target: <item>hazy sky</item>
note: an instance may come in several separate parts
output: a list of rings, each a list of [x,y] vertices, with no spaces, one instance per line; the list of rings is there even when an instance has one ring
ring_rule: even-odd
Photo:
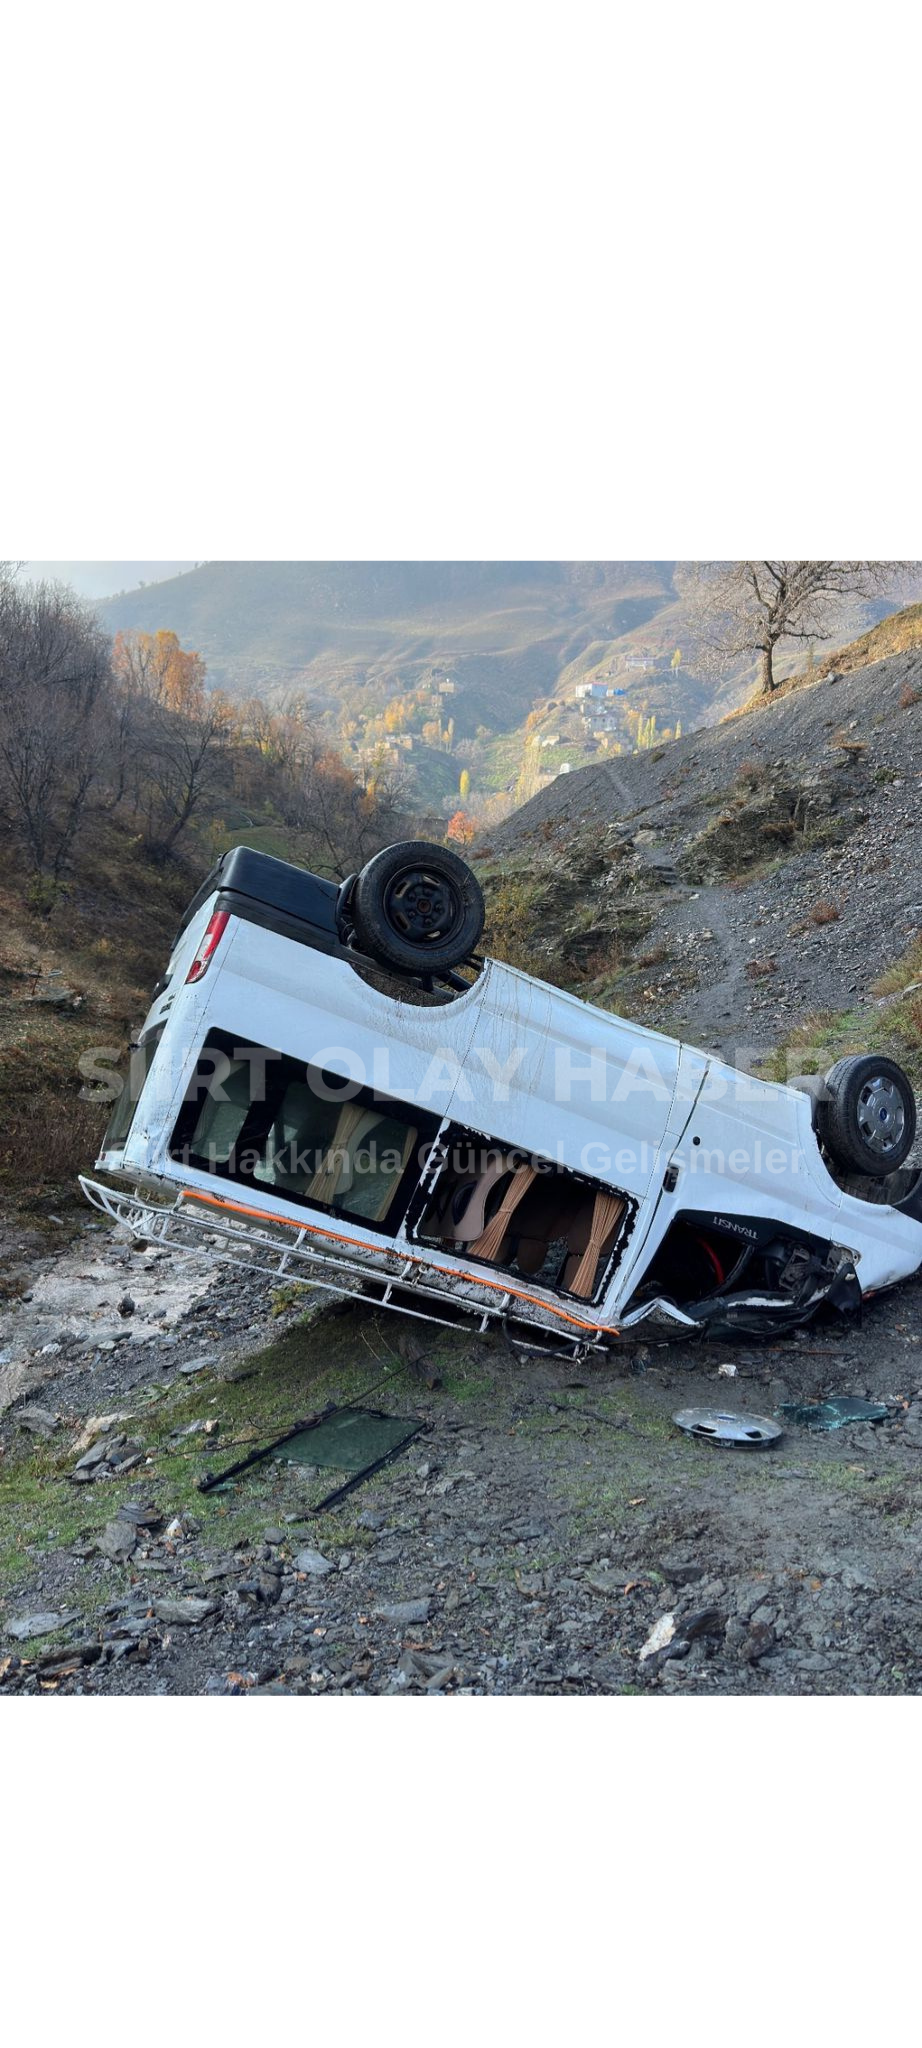
[[[149,583],[163,580],[195,567],[195,563],[189,561],[141,562],[29,562],[23,565],[21,575],[38,581],[44,578],[60,580],[70,584],[83,597],[92,599],[112,596],[124,590],[135,588],[142,582]]]

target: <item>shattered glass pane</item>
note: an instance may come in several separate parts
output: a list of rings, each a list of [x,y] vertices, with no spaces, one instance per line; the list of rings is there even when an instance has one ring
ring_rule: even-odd
[[[394,1451],[417,1434],[420,1426],[416,1419],[397,1418],[359,1409],[345,1407],[333,1411],[317,1424],[302,1431],[280,1447],[283,1457],[306,1465],[349,1472],[358,1472]]]
[[[777,1411],[789,1421],[808,1428],[823,1430],[833,1430],[852,1422],[878,1422],[887,1419],[889,1411],[886,1405],[867,1401],[857,1397],[835,1396],[826,1400],[810,1403],[784,1403]]]

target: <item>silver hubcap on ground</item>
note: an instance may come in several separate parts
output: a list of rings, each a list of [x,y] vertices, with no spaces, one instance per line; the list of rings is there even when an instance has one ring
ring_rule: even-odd
[[[857,1123],[862,1138],[869,1151],[880,1157],[888,1157],[899,1145],[905,1132],[906,1116],[901,1095],[893,1080],[885,1076],[874,1076],[861,1089],[857,1107]]]

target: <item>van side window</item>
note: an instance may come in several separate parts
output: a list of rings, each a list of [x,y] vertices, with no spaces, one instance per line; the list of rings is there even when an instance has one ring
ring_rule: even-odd
[[[353,1217],[392,1233],[406,1208],[439,1123],[434,1116],[263,1046],[240,1046],[228,1033],[212,1032],[202,1047],[195,1072],[171,1140],[170,1155],[188,1165],[256,1189],[262,1188],[310,1206]]]
[[[489,1264],[541,1285],[586,1301],[598,1300],[625,1242],[635,1204],[616,1189],[454,1125],[444,1132],[435,1151],[442,1161],[438,1174],[430,1176],[410,1219],[410,1236],[468,1259]]]

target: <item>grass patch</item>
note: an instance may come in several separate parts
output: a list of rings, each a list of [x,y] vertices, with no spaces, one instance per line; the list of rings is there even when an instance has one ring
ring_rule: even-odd
[[[873,986],[873,993],[879,997],[898,996],[910,988],[913,983],[922,982],[922,933],[920,933],[905,953],[878,977]]]
[[[775,1047],[759,1069],[762,1078],[785,1083],[792,1075],[824,1072],[839,1059],[851,1054],[880,1053],[899,1062],[906,1070],[917,1092],[922,1092],[922,988],[910,989],[901,999],[888,1001],[885,1006],[813,1013],[792,1029]],[[889,994],[892,987],[904,991],[914,976],[922,981],[922,940],[918,941],[875,985],[879,995]]]
[[[76,1489],[67,1482],[74,1460],[71,1437],[62,1430],[52,1443],[14,1442],[0,1471],[0,1595],[7,1596],[31,1575],[33,1553],[62,1551],[99,1535],[124,1501],[152,1498],[170,1515],[188,1511],[206,1539],[225,1549],[246,1538],[259,1520],[270,1521],[273,1495],[280,1495],[285,1483],[281,1470],[267,1463],[234,1481],[227,1492],[203,1495],[196,1484],[200,1474],[229,1465],[319,1408],[359,1401],[386,1374],[386,1386],[376,1388],[372,1404],[412,1413],[417,1386],[371,1312],[358,1309],[338,1318],[317,1314],[298,1322],[256,1357],[244,1374],[224,1380],[205,1374],[171,1383],[146,1402],[137,1403],[128,1425],[152,1461],[118,1480],[104,1480]],[[171,1434],[188,1422],[212,1416],[220,1421],[221,1430],[207,1455],[201,1435],[170,1444]],[[110,1598],[128,1579],[127,1569],[116,1567],[105,1576]],[[452,1345],[462,1348],[452,1332],[447,1343],[433,1348],[447,1359]],[[342,1542],[346,1520],[338,1514],[333,1529],[336,1542]],[[490,1387],[471,1378],[470,1398]],[[332,1473],[322,1493],[337,1483]]]

